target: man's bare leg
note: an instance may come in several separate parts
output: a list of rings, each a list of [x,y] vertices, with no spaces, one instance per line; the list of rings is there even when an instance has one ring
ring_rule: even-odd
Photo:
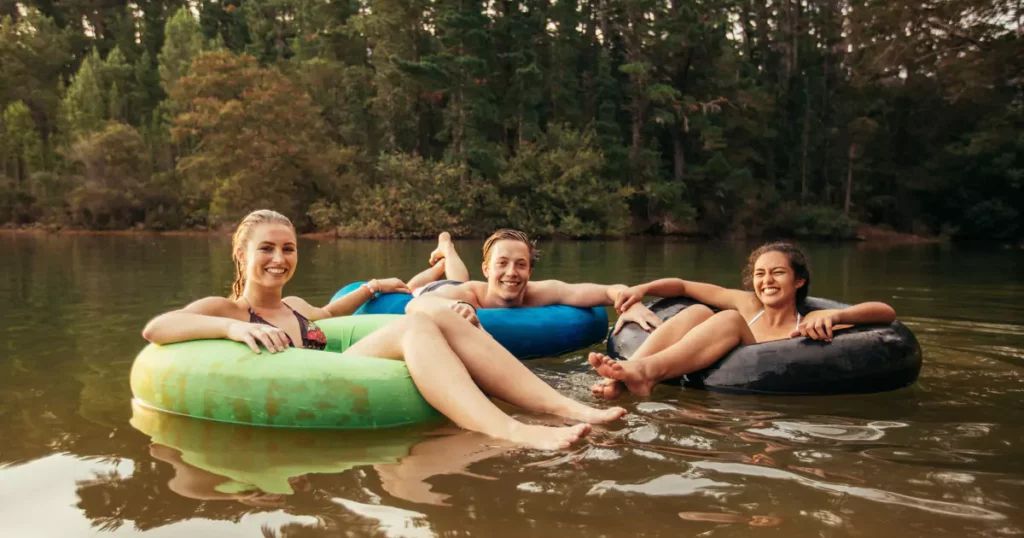
[[[447,279],[467,283],[470,279],[469,271],[455,249],[448,232],[442,232],[438,238],[438,247],[430,254],[429,261],[430,267],[413,277],[408,283],[410,289],[416,289],[439,280],[443,277]]]
[[[445,261],[445,275],[446,279],[462,282],[468,282],[470,278],[469,272],[465,264],[458,254],[448,232],[442,232],[438,238],[438,246],[431,254],[429,262],[432,266],[442,259]]]
[[[440,280],[445,275],[446,261],[442,259],[413,277],[409,280],[407,284],[410,289],[414,291],[433,282]]]

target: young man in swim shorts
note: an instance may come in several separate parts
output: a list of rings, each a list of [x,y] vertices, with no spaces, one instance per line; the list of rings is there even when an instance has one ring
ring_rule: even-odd
[[[437,280],[417,286],[425,272],[412,279],[409,284],[416,298],[407,307],[407,312],[422,311],[442,307],[450,308],[472,323],[479,324],[476,314],[477,308],[508,308],[541,306],[557,304],[587,308],[597,306],[613,305],[618,295],[629,288],[621,284],[607,285],[588,283],[572,284],[556,280],[529,281],[539,254],[534,244],[523,231],[502,228],[490,236],[484,243],[482,269],[487,282],[469,281],[467,270],[464,279],[452,278],[451,268],[465,267],[449,241],[441,243],[447,234],[439,238],[439,248],[433,252],[430,261],[435,262],[435,256],[445,259],[448,280]],[[626,321],[635,321],[647,330],[660,324],[660,319],[639,302],[622,315],[617,327]]]

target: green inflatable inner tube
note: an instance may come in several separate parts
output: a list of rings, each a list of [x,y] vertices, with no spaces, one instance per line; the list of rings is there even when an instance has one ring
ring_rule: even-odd
[[[130,381],[133,394],[138,403],[164,412],[229,423],[292,428],[363,429],[394,427],[423,422],[440,416],[422,397],[413,382],[404,361],[378,358],[339,355],[355,342],[401,316],[393,315],[367,315],[334,318],[316,321],[329,340],[325,351],[292,348],[274,355],[263,349],[259,355],[242,343],[224,340],[200,340],[160,346],[151,344],[142,350],[133,364]]]

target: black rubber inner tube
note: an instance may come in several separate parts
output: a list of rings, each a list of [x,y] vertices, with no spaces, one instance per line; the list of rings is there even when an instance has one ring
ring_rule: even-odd
[[[921,349],[913,333],[899,321],[886,325],[862,325],[836,332],[831,343],[802,338],[793,338],[737,347],[709,368],[667,382],[681,381],[683,385],[723,392],[797,395],[871,393],[898,389],[914,384],[922,365]],[[632,356],[650,334],[633,323],[628,323],[617,336],[609,334],[606,351],[610,357],[622,360]],[[649,304],[649,308],[664,321],[697,302],[688,298],[665,298]],[[824,309],[844,308],[848,305],[827,299],[808,297],[802,313]]]

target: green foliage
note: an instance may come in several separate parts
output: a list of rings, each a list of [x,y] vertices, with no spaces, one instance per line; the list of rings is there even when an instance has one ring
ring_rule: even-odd
[[[183,6],[168,20],[164,31],[165,40],[158,57],[160,81],[164,90],[170,95],[176,85],[178,80],[187,74],[193,61],[204,49],[203,36],[199,24],[187,7]]]
[[[767,231],[770,235],[817,239],[853,239],[856,235],[856,222],[851,219],[838,209],[827,207],[800,207],[793,204],[785,204],[782,209],[770,223]]]
[[[20,186],[32,172],[41,171],[44,165],[42,141],[28,107],[21,101],[16,101],[8,106],[2,113],[0,117],[0,169],[13,179]]]
[[[131,113],[129,97],[134,89],[135,77],[134,68],[127,60],[119,47],[115,47],[106,57],[101,67],[103,87],[108,88],[106,101],[108,108],[107,118],[115,121],[126,122]]]
[[[619,183],[602,178],[601,173],[605,164],[592,132],[580,133],[564,127],[552,127],[544,138],[536,142],[527,142],[520,145],[518,153],[505,164],[497,182],[497,202],[502,209],[501,220],[508,226],[543,235],[558,235],[573,237],[620,235],[628,228],[629,214],[626,200],[630,191]]]
[[[1021,240],[1024,230],[1016,221],[1024,211],[1024,40],[1018,32],[1019,5],[993,0],[934,3],[819,0],[811,2],[534,0],[341,0],[147,0],[140,2],[20,2],[0,14],[0,111],[7,111],[0,142],[0,171],[7,180],[1,219],[105,227],[137,225],[163,229],[215,226],[258,204],[280,208],[307,226],[388,235],[434,235],[440,226],[483,235],[493,226],[518,225],[539,233],[568,236],[615,235],[637,231],[732,236],[780,234],[848,237],[851,219],[913,232]],[[112,191],[109,207],[99,202],[101,188],[83,188],[83,164],[99,162],[113,140],[132,137],[110,132],[110,120],[132,127],[141,139],[138,157],[150,171],[131,201]],[[348,210],[360,194],[374,204],[357,222]]]
[[[102,79],[102,61],[94,48],[73,78],[61,105],[61,110],[63,118],[64,134],[73,140],[79,137],[100,129],[106,117],[108,109],[105,100],[106,91]]]
[[[27,190],[21,186],[12,178],[0,174],[0,221],[4,222],[21,223],[30,222],[35,219],[33,212],[35,200]]]
[[[110,122],[97,132],[82,136],[71,147],[65,157],[77,166],[72,189],[69,195],[69,207],[72,223],[90,228],[110,229],[127,227],[144,219],[143,189],[151,174],[151,169],[142,138],[133,127],[120,123]]]
[[[0,18],[0,109],[20,100],[32,111],[40,133],[44,138],[57,129],[62,92],[60,86],[71,61],[70,30],[61,30],[52,19],[43,15],[36,8],[28,7],[16,22],[9,17]]]
[[[980,202],[967,209],[957,234],[959,236],[969,238],[980,238],[1011,239],[1019,236],[1021,224],[1021,214],[1006,202],[999,199],[993,199]]]
[[[175,142],[189,139],[197,141],[197,151],[178,160],[176,168],[190,190],[209,202],[210,225],[234,221],[250,211],[262,207],[274,207],[296,220],[298,227],[307,226],[306,211],[316,198],[335,195],[339,189],[337,171],[345,159],[345,152],[328,141],[319,110],[308,95],[274,69],[259,68],[253,57],[218,51],[203,54],[196,58],[189,75],[180,79],[171,94],[179,109],[187,111],[175,117],[172,132]]]
[[[322,110],[323,118],[331,133],[331,139],[340,144],[365,148],[366,152],[375,155],[379,130],[370,107],[374,94],[374,72],[363,66],[348,66],[335,61],[316,58],[299,63],[294,77],[296,82],[312,99],[314,104]]]
[[[469,219],[462,215],[468,197],[462,181],[463,170],[458,166],[400,154],[385,154],[378,161],[376,174],[379,184],[362,187],[356,194],[354,203],[344,209],[336,209],[334,214],[320,205],[316,218],[326,225],[342,219],[333,215],[346,213],[350,216],[339,229],[339,234],[366,237],[428,237],[436,230],[448,230],[455,234],[470,232]]]

